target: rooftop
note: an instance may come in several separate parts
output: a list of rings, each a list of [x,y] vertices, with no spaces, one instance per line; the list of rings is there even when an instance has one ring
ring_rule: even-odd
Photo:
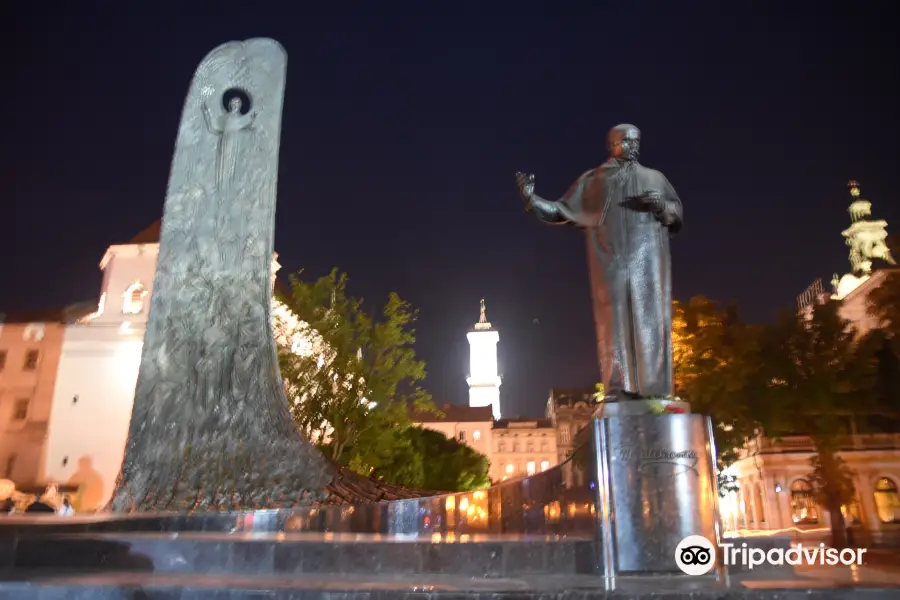
[[[0,313],[0,323],[7,324],[50,323],[72,323],[96,310],[97,305],[96,301],[85,301],[59,308],[32,310],[8,313]]]
[[[159,243],[160,239],[161,225],[161,219],[158,219],[126,243],[131,244],[150,244]]]
[[[444,416],[428,412],[412,409],[410,413],[410,418],[413,422],[422,423],[451,422],[490,422],[493,418],[492,408],[490,406],[484,407],[472,407],[464,405],[454,404],[447,404],[437,407]]]
[[[517,429],[540,428],[554,428],[551,419],[545,418],[526,418],[516,417],[518,418],[502,419],[495,422],[493,428],[496,429]]]

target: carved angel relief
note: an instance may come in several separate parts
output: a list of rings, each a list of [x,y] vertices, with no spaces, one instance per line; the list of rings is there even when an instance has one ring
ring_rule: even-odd
[[[232,96],[228,101],[228,110],[218,116],[214,116],[206,102],[201,105],[205,121],[210,132],[218,136],[216,159],[216,188],[223,197],[229,192],[233,183],[238,158],[242,153],[242,139],[253,124],[258,114],[257,110],[252,110],[250,98],[245,93]],[[222,96],[224,100],[230,90]],[[244,105],[245,101],[248,105],[245,110]],[[247,100],[242,100],[242,95]]]

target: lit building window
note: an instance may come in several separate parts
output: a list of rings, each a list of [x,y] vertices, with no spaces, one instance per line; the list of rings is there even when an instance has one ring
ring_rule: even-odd
[[[136,282],[127,288],[123,295],[123,313],[128,314],[138,314],[142,312],[144,305],[144,299],[147,294],[146,288],[139,282]]]
[[[889,478],[880,478],[875,484],[874,498],[876,506],[876,511],[881,522],[886,523],[892,523],[897,521],[898,513],[898,509],[900,509],[900,497],[897,484]]]
[[[818,524],[818,510],[811,485],[806,480],[798,479],[792,483],[790,487],[792,519],[795,524],[808,525]]]
[[[36,369],[38,365],[40,354],[39,350],[28,350],[26,354],[25,361],[23,367],[24,370],[28,371],[32,371]]]
[[[545,460],[541,462],[541,471],[545,471],[549,469],[550,465],[550,461]]]
[[[526,470],[528,475],[534,475],[536,471],[536,465],[535,461],[528,461]]]
[[[478,441],[481,439],[481,434],[480,430],[475,430],[473,433],[473,440]]]
[[[466,431],[461,429],[458,433],[458,441],[461,442],[465,442],[466,440]]]
[[[511,474],[515,472],[515,468],[514,464],[507,464],[506,467],[506,473]]]
[[[17,399],[14,406],[13,417],[13,421],[23,421],[27,419],[29,406],[30,403],[28,398]]]
[[[561,425],[559,431],[559,436],[561,443],[566,444],[570,442],[570,431],[568,425]]]

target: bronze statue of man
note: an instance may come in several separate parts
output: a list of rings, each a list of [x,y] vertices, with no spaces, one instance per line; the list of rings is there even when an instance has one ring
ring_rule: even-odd
[[[663,398],[672,396],[671,296],[671,275],[669,237],[680,229],[682,224],[682,204],[673,187],[661,172],[639,165],[640,132],[635,126],[625,124],[614,127],[608,134],[609,159],[601,165],[582,174],[563,198],[553,203],[534,194],[534,176],[517,173],[517,183],[528,210],[545,223],[570,224],[585,229],[600,369],[607,400]]]

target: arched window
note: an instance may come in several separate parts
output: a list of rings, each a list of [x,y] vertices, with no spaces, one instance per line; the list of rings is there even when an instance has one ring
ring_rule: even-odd
[[[766,519],[762,489],[762,484],[757,482],[754,488],[755,493],[754,500],[756,515],[758,516],[759,524],[763,526],[766,522]]]
[[[790,488],[791,500],[792,521],[796,524],[801,525],[814,525],[819,523],[818,510],[812,487],[805,479],[798,479],[792,483]]]
[[[146,288],[139,282],[136,282],[127,288],[123,295],[123,313],[128,314],[138,314],[142,312],[144,305],[144,299],[147,294]]]
[[[900,513],[900,495],[898,495],[898,485],[892,480],[883,476],[876,482],[874,494],[874,498],[876,506],[876,511],[881,522],[886,523],[892,523],[898,521],[898,513]]]

